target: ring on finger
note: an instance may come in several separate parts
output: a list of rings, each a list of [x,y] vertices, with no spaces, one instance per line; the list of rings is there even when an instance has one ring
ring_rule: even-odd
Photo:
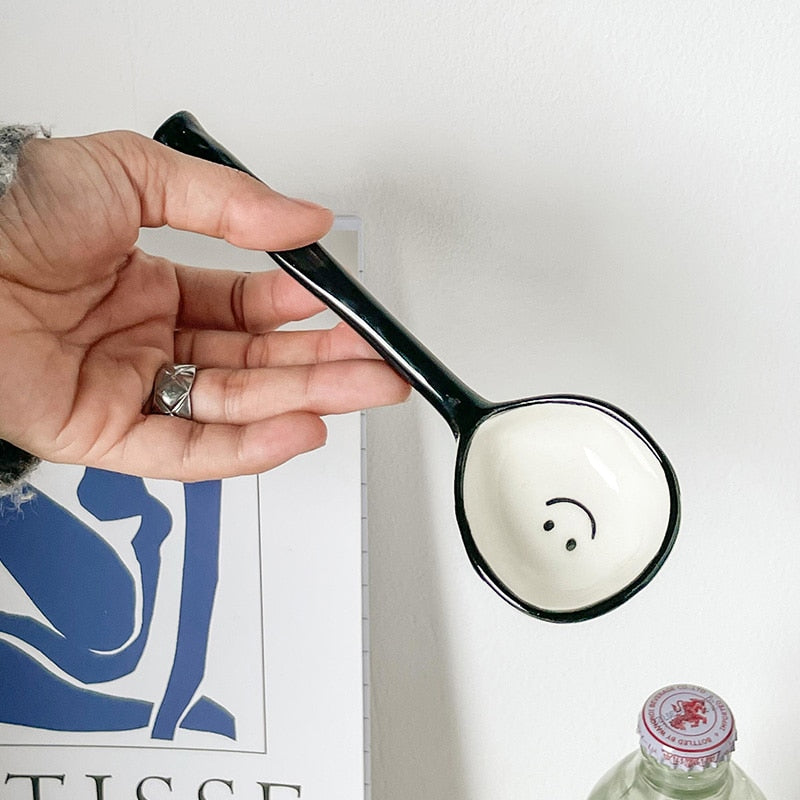
[[[165,364],[156,372],[151,402],[151,413],[180,417],[186,419],[192,419],[192,410],[191,393],[197,372],[197,366],[192,364],[185,364],[173,365]]]

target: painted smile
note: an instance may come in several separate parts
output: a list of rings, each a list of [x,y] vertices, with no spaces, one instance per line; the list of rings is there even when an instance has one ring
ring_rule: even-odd
[[[560,503],[569,503],[576,506],[586,513],[591,525],[591,539],[593,540],[596,535],[596,522],[590,510],[579,501],[569,498],[553,498],[545,502],[546,507]],[[574,538],[569,538],[566,543],[565,546],[568,551],[573,551],[578,544]],[[555,523],[551,520],[547,520],[543,526],[546,531],[550,531],[555,527]]]

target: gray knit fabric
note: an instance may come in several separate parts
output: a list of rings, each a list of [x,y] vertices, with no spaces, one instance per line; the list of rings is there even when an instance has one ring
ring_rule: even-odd
[[[16,502],[23,502],[27,496],[26,478],[39,462],[38,458],[8,442],[0,439],[0,497],[9,496]],[[40,125],[11,125],[0,127],[0,198],[5,193],[15,178],[20,151],[25,142],[37,136],[49,135]]]
[[[40,125],[11,125],[0,127],[0,197],[4,194],[13,181],[16,174],[19,154],[23,144],[30,139],[40,135],[47,136],[47,132]]]

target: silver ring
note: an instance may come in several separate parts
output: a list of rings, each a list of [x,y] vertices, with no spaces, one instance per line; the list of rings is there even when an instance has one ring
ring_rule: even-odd
[[[151,406],[151,411],[155,413],[188,419],[192,419],[191,391],[197,372],[197,365],[187,364],[180,365],[165,365],[158,370],[155,378]]]

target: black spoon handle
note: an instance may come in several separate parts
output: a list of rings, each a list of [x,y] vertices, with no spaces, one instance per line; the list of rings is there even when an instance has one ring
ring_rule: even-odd
[[[457,437],[469,431],[491,405],[475,393],[441,362],[319,245],[315,244],[291,250],[269,253],[276,263],[324,302],[364,338],[440,412]],[[257,178],[232,154],[209,135],[190,112],[182,111],[175,114],[162,124],[154,135],[156,140],[180,152],[239,170]]]

